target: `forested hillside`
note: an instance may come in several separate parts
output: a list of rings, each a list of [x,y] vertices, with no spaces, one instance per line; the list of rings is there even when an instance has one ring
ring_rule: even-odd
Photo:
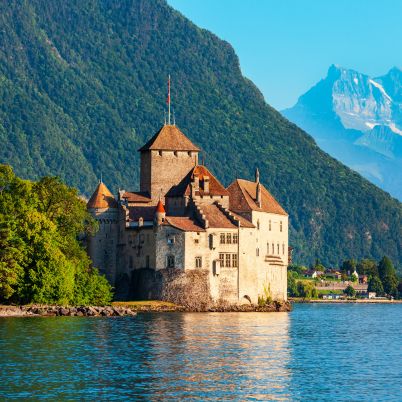
[[[11,164],[17,173],[25,178],[35,179],[43,175],[58,175],[70,185],[77,186],[86,196],[93,190],[100,174],[110,188],[136,189],[138,185],[139,159],[136,150],[159,128],[164,118],[167,74],[172,75],[172,97],[177,125],[206,152],[206,164],[227,184],[236,176],[251,178],[255,167],[259,166],[262,180],[289,213],[292,227],[291,240],[297,261],[308,263],[318,258],[326,264],[335,264],[348,257],[371,257],[377,259],[386,254],[395,262],[402,264],[402,209],[400,203],[321,151],[310,137],[265,103],[261,94],[255,86],[241,75],[238,59],[230,45],[209,32],[199,29],[161,0],[75,0],[63,1],[33,0],[21,2],[15,1],[0,2],[0,162]]]

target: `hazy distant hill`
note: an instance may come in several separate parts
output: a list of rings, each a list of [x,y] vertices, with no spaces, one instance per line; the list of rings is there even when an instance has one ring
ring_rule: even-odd
[[[355,71],[342,68],[332,65],[329,70],[326,78],[322,80],[301,97],[295,106],[282,112],[285,116],[311,134],[316,140],[322,149],[358,172],[394,196],[402,200],[402,71],[394,67],[385,76],[373,78]]]
[[[290,214],[292,227],[291,244],[295,246],[297,260],[307,262],[320,258],[323,262],[334,264],[345,257],[381,256],[386,253],[396,262],[402,262],[401,204],[320,150],[313,139],[266,104],[259,90],[241,75],[238,59],[230,45],[209,32],[199,29],[163,1],[79,0],[60,1],[32,0],[1,2],[0,10],[0,161],[12,164],[18,174],[28,178],[36,178],[45,174],[59,174],[67,183],[78,186],[86,195],[92,192],[101,173],[106,184],[117,192],[118,186],[131,190],[138,185],[139,160],[136,150],[156,131],[163,120],[166,95],[166,77],[170,72],[173,82],[172,96],[177,123],[186,134],[206,151],[206,164],[227,184],[236,176],[252,178],[255,166],[259,166],[262,180]]]

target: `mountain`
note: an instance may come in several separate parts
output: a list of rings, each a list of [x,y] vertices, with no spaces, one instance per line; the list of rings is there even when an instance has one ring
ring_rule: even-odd
[[[382,77],[372,78],[356,71],[332,65],[329,69],[327,76],[307,92],[301,96],[295,106],[282,112],[284,116],[311,134],[323,150],[342,162],[394,196],[402,200],[402,71],[395,67]]]
[[[402,264],[402,207],[400,203],[322,151],[311,137],[267,104],[254,84],[242,76],[238,59],[231,46],[208,31],[200,29],[161,0],[77,0],[61,1],[33,0],[22,2],[16,0],[0,3],[0,162],[10,163],[18,174],[26,178],[35,179],[43,175],[58,175],[69,184],[76,186],[87,196],[93,191],[101,174],[107,186],[117,192],[118,187],[128,190],[138,188],[139,158],[137,150],[158,130],[163,121],[166,107],[166,81],[169,73],[172,77],[172,100],[177,124],[185,134],[205,152],[207,166],[227,185],[236,177],[253,178],[255,167],[259,166],[261,179],[290,215],[291,227],[291,243],[295,248],[295,261],[309,263],[318,258],[325,264],[338,264],[343,258],[380,257],[387,255],[396,263]]]

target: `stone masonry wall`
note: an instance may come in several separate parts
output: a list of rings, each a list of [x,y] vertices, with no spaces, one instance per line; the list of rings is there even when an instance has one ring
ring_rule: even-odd
[[[141,152],[141,166],[140,187],[141,191],[148,191],[151,195],[154,205],[158,202],[160,196],[164,196],[172,186],[177,185],[190,171],[198,161],[198,152],[176,151],[152,151]]]

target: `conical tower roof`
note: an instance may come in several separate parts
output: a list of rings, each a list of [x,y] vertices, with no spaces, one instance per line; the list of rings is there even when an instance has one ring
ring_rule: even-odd
[[[165,209],[163,203],[159,200],[156,208],[156,212],[159,213],[165,213]]]
[[[200,149],[192,143],[186,135],[182,133],[180,129],[174,125],[165,125],[142,147],[138,150],[141,152],[151,150],[183,151],[199,151]]]
[[[90,199],[87,204],[87,208],[97,208],[101,209],[106,208],[117,208],[117,203],[113,195],[101,180],[98,185]]]

